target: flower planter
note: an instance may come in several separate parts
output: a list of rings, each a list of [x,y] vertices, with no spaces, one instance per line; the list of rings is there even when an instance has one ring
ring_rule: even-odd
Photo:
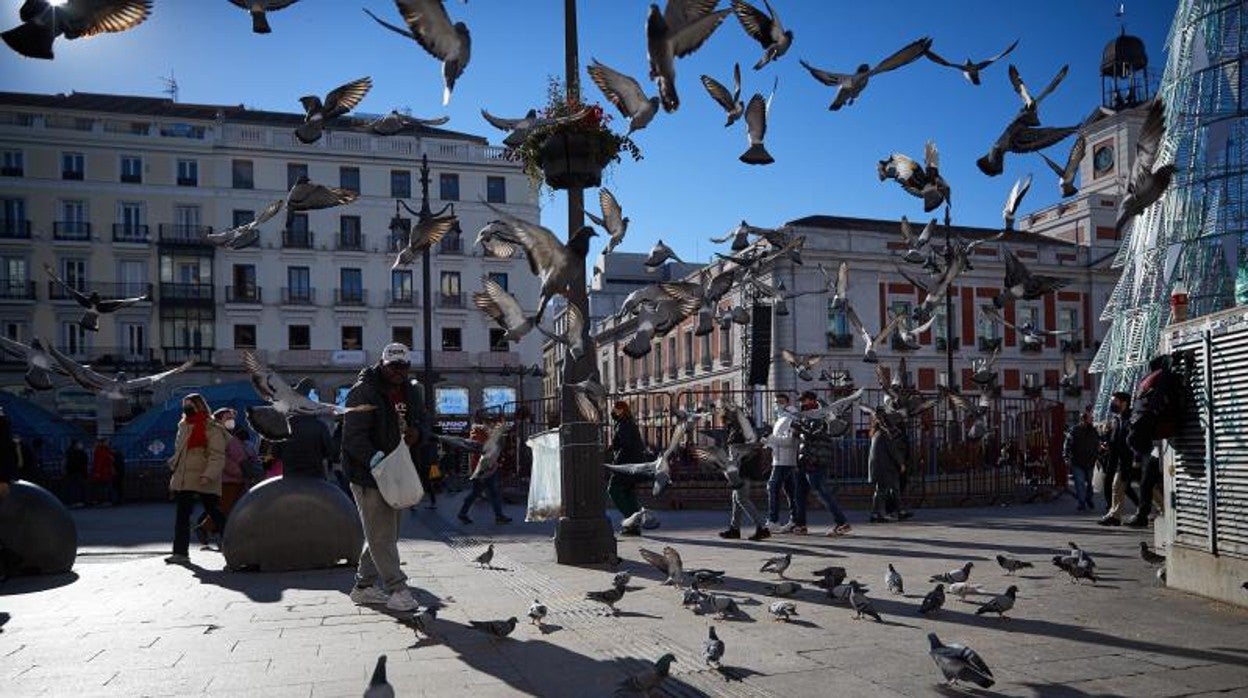
[[[593,140],[588,135],[581,133],[560,132],[551,134],[542,146],[540,162],[546,184],[553,189],[592,188],[600,185],[602,171],[607,163],[598,161]]]

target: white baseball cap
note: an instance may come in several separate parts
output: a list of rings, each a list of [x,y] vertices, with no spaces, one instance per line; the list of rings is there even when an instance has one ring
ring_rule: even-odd
[[[401,343],[392,343],[385,346],[381,355],[381,360],[382,364],[402,363],[407,364],[411,364],[408,347]]]

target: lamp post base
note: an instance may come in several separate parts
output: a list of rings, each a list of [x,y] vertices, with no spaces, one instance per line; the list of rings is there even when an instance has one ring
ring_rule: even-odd
[[[556,562],[560,564],[581,565],[614,564],[618,557],[613,528],[609,520],[604,516],[599,518],[576,519],[565,517],[560,518],[557,524],[555,539]]]

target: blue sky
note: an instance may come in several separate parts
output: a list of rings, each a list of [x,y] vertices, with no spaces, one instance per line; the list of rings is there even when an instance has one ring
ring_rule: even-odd
[[[923,217],[921,202],[875,176],[875,163],[895,150],[921,157],[924,141],[934,139],[942,152],[942,170],[954,188],[954,223],[995,226],[1011,182],[1031,171],[1037,180],[1022,209],[1031,210],[1058,200],[1056,180],[1037,156],[1008,156],[1004,175],[988,179],[973,165],[1019,106],[1006,75],[1006,63],[1015,63],[1034,94],[1066,63],[1071,67],[1064,84],[1041,105],[1045,125],[1074,125],[1100,103],[1099,65],[1103,46],[1120,31],[1116,0],[1070,0],[1018,3],[995,0],[851,2],[828,0],[777,0],[773,3],[796,38],[788,54],[760,72],[749,69],[762,53],[731,16],[698,52],[677,62],[680,111],[661,115],[636,137],[646,159],[614,166],[606,180],[632,220],[624,251],[645,251],[660,237],[689,261],[706,261],[714,247],[706,238],[724,233],[742,219],[768,226],[814,213],[886,218]],[[499,115],[518,115],[543,101],[548,75],[563,75],[563,2],[555,0],[447,0],[452,19],[466,21],[473,34],[473,57],[447,109],[441,106],[440,66],[415,44],[377,26],[360,8],[399,23],[393,4],[384,0],[305,0],[270,16],[273,35],[253,35],[247,14],[223,0],[161,0],[147,22],[129,33],[56,44],[56,61],[31,61],[0,46],[0,90],[54,93],[74,90],[160,96],[160,75],[176,74],[183,102],[235,104],[297,112],[300,94],[319,93],[362,75],[372,75],[375,86],[359,109],[373,114],[408,106],[419,116],[450,115],[449,128],[501,138],[478,114],[482,106]],[[643,0],[579,0],[580,59],[586,96],[605,102],[583,71],[592,56],[647,83],[644,23],[648,3]],[[874,63],[921,35],[934,38],[933,49],[952,61],[992,56],[1018,37],[1020,45],[1007,59],[985,70],[982,87],[973,87],[955,71],[924,60],[874,79],[857,103],[838,112],[827,111],[835,90],[817,83],[798,63],[799,58],[828,71],[848,72],[861,62]],[[780,83],[771,111],[767,144],[777,163],[753,168],[736,160],[746,146],[743,121],[725,130],[723,114],[700,86],[702,72],[728,83],[734,60],[743,64],[743,98]],[[1144,40],[1157,79],[1165,63],[1164,43],[1176,5],[1166,0],[1127,2],[1126,29]],[[543,223],[565,233],[565,195],[543,196]],[[5,2],[3,26],[15,25],[18,1]],[[1054,147],[1053,159],[1063,161],[1069,141]]]

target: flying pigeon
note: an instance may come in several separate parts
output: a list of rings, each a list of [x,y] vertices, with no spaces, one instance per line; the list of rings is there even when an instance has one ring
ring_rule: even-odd
[[[986,664],[974,650],[957,644],[943,645],[935,633],[928,633],[930,644],[930,655],[940,669],[947,682],[953,684],[962,681],[974,683],[983,688],[989,688],[995,683],[992,673]]]
[[[598,602],[606,605],[611,611],[613,615],[618,615],[618,610],[615,606],[624,596],[626,588],[618,584],[605,591],[590,591],[585,594],[586,599]]]
[[[925,212],[931,212],[949,200],[951,190],[949,185],[940,173],[939,166],[939,153],[933,141],[928,141],[925,147],[925,163],[922,167],[918,162],[901,153],[893,153],[886,159],[878,162],[877,169],[879,180],[892,179],[898,182],[905,192],[915,197],[923,199]]]
[[[99,314],[110,314],[138,303],[150,300],[149,296],[145,295],[131,298],[105,299],[96,291],[91,291],[89,295],[79,290],[66,282],[58,276],[50,265],[45,263],[44,269],[51,279],[67,291],[70,295],[85,311],[78,321],[78,325],[87,331],[99,332]]]
[[[526,318],[518,301],[496,281],[487,275],[481,278],[483,290],[473,294],[473,304],[493,320],[497,325],[505,330],[503,337],[509,342],[518,342],[534,328],[533,318]]]
[[[637,511],[625,518],[621,522],[621,530],[640,530],[644,521],[648,518],[652,520],[654,519],[653,515],[644,507],[640,507]]]
[[[298,391],[278,373],[265,365],[250,351],[243,351],[242,362],[259,397],[266,401],[268,405],[248,406],[245,410],[249,423],[262,437],[274,441],[285,440],[291,436],[290,417],[300,415],[323,416],[341,416],[349,413],[373,411],[377,407],[369,403],[347,407],[312,400]]]
[[[285,199],[277,199],[272,202],[251,221],[238,227],[216,233],[208,233],[206,237],[207,241],[218,247],[231,250],[241,250],[259,243],[261,226],[276,216],[282,209],[285,204]]]
[[[608,470],[634,476],[654,477],[655,481],[653,492],[655,497],[661,496],[671,485],[671,466],[672,460],[684,445],[686,432],[688,427],[686,422],[680,422],[674,427],[667,446],[654,460],[639,463],[621,464],[608,463],[604,465]]]
[[[928,248],[936,223],[936,218],[930,219],[918,236],[913,235],[911,224],[904,215],[901,220],[900,233],[909,248],[903,258],[906,262],[919,263],[925,261],[921,251]]]
[[[987,318],[1018,332],[1024,345],[1038,346],[1043,344],[1047,337],[1073,334],[1073,330],[1049,330],[1035,327],[1029,320],[1017,325],[1009,322],[1002,317],[995,304],[986,304],[981,306],[980,311]]]
[[[189,369],[196,362],[193,358],[174,368],[160,373],[128,380],[123,373],[118,373],[116,377],[111,379],[75,362],[51,346],[46,346],[46,350],[65,372],[79,385],[97,395],[114,400],[126,400],[140,391],[148,390],[158,382]]]
[[[538,625],[540,627],[544,618],[546,617],[548,610],[546,606],[540,603],[539,599],[534,599],[533,604],[529,607],[528,616],[531,620],[532,624]]]
[[[26,361],[27,367],[24,378],[27,385],[34,390],[51,390],[54,386],[50,374],[68,375],[67,371],[53,358],[45,346],[42,340],[33,337],[29,346],[0,335],[0,349]]]
[[[587,70],[594,84],[598,86],[608,101],[617,107],[624,118],[629,119],[629,135],[646,127],[656,116],[660,107],[660,99],[656,97],[647,97],[637,80],[594,60]]]
[[[298,0],[230,0],[231,3],[250,12],[253,25],[253,33],[260,34],[267,34],[272,32],[266,16],[266,12],[280,10],[293,4]]]
[[[20,25],[0,35],[8,46],[18,53],[29,58],[53,59],[53,42],[56,37],[63,36],[69,40],[92,37],[103,33],[122,32],[133,28],[146,20],[152,10],[152,0],[25,0],[19,9]]]
[[[1175,172],[1175,165],[1171,163],[1155,169],[1160,148],[1165,135],[1165,102],[1159,97],[1154,97],[1137,140],[1135,158],[1127,188],[1127,192],[1121,203],[1115,229],[1120,232],[1130,220],[1159,200],[1170,184]]]
[[[895,569],[893,565],[889,563],[887,572],[885,576],[886,587],[890,593],[897,594],[904,594],[904,586],[902,577]]]
[[[724,109],[727,115],[727,121],[724,127],[729,127],[745,113],[745,106],[740,97],[741,85],[740,67],[739,63],[734,63],[733,73],[734,77],[733,88],[731,92],[722,84],[708,75],[700,75],[701,82],[712,99]]]
[[[774,620],[788,622],[792,616],[798,616],[796,604],[790,601],[777,601],[769,604],[768,611],[772,616]]]
[[[490,428],[486,440],[482,445],[481,457],[470,475],[468,480],[475,480],[485,474],[493,471],[502,453],[504,446],[504,438],[511,426],[506,422],[499,422]]]
[[[855,580],[849,583],[850,588],[849,601],[851,606],[855,612],[855,618],[860,618],[864,615],[871,617],[877,622],[883,622],[881,617],[874,607],[870,599],[865,596],[860,585]]]
[[[1073,182],[1086,151],[1086,140],[1084,135],[1080,134],[1074,143],[1064,166],[1059,165],[1043,153],[1039,154],[1053,172],[1058,175],[1062,198],[1073,196],[1078,190]]]
[[[1157,553],[1149,549],[1147,542],[1140,540],[1140,550],[1141,558],[1147,563],[1151,565],[1164,565],[1166,562],[1166,556]]]
[[[485,551],[474,558],[474,561],[482,568],[490,567],[494,554],[494,546],[491,542]]]
[[[1010,585],[1003,594],[994,597],[982,605],[976,610],[975,615],[981,615],[987,613],[997,613],[1000,618],[1006,618],[1005,613],[1013,608],[1018,590],[1017,586]]]
[[[824,355],[820,354],[800,355],[793,352],[787,349],[781,349],[781,356],[782,360],[795,370],[800,378],[805,381],[813,380],[810,373],[823,359]]]
[[[996,61],[1008,55],[1018,45],[1017,39],[1001,53],[982,61],[974,61],[968,58],[961,64],[955,64],[943,58],[928,48],[925,54],[928,59],[937,64],[959,70],[970,83],[977,86],[981,84],[980,72]]]
[[[667,112],[673,112],[680,106],[675,83],[675,58],[683,58],[697,50],[711,35],[731,10],[713,10],[719,0],[667,0],[664,11],[660,13],[658,5],[651,3],[646,22],[646,39],[650,79],[656,82],[662,107]]]
[[[917,349],[921,348],[920,336],[925,332],[929,331],[939,317],[935,314],[930,315],[926,321],[920,324],[911,326],[907,312],[898,312],[899,320],[896,327],[897,338],[904,347],[910,349]]]
[[[971,569],[973,568],[973,563],[967,562],[961,568],[957,569],[931,577],[929,581],[934,582],[941,582],[950,584],[964,582],[968,581]]]
[[[1023,106],[992,145],[988,153],[978,159],[976,164],[985,175],[994,176],[1002,174],[1004,166],[1004,157],[1007,152],[1026,153],[1046,149],[1078,131],[1078,127],[1039,127],[1038,104],[1059,85],[1068,71],[1068,66],[1063,66],[1043,92],[1034,98],[1030,94],[1015,67],[1011,65],[1008,70],[1011,82],[1023,102]]]
[[[564,246],[550,230],[538,224],[525,221],[509,214],[487,202],[482,202],[511,229],[511,233],[525,251],[531,271],[540,281],[540,303],[533,320],[539,323],[547,305],[555,294],[566,294],[570,284],[579,270],[584,268],[590,238],[597,235],[591,227],[583,226],[571,234],[568,244]]]
[[[372,79],[366,76],[340,86],[328,93],[323,102],[318,95],[304,95],[299,100],[305,112],[305,122],[295,129],[295,134],[299,141],[305,144],[313,143],[321,138],[325,125],[355,109],[373,87]]]
[[[1011,300],[1034,300],[1064,287],[1069,283],[1068,279],[1031,273],[1023,262],[1007,247],[1003,247],[1006,270],[1002,293],[994,299],[994,305],[998,308],[1003,308]]]
[[[392,136],[407,132],[415,132],[427,127],[436,127],[446,124],[449,120],[449,116],[444,116],[431,119],[416,118],[393,109],[387,114],[359,127],[359,129],[382,137]]]
[[[815,79],[827,86],[834,86],[839,89],[828,109],[835,111],[854,103],[868,85],[870,77],[902,67],[918,59],[930,48],[932,42],[931,38],[921,38],[909,44],[885,59],[873,67],[866,63],[860,64],[853,74],[834,73],[816,68],[802,60],[801,65],[807,69]]]
[[[610,254],[617,246],[623,242],[629,223],[629,218],[622,215],[622,208],[613,193],[607,187],[601,187],[599,191],[599,201],[602,218],[586,212],[592,222],[607,231],[610,236],[605,246],[603,254]]]
[[[764,0],[767,14],[742,0],[732,0],[731,6],[744,31],[761,45],[765,53],[753,67],[758,71],[770,62],[779,58],[787,52],[793,42],[793,32],[784,28],[778,14],[768,1]]]
[[[981,393],[977,402],[973,404],[970,399],[944,386],[938,386],[938,393],[950,402],[956,410],[967,416],[972,421],[965,434],[967,441],[974,442],[983,439],[989,433],[988,417],[992,405],[990,395],[986,392]]]
[[[889,322],[885,324],[879,333],[873,336],[869,333],[852,307],[847,305],[846,312],[850,325],[862,339],[865,345],[863,361],[867,363],[878,363],[877,347],[882,347],[885,341],[890,337],[901,321],[903,314],[895,314]]]
[[[689,584],[688,574],[684,571],[682,558],[677,550],[670,546],[665,546],[662,551],[666,564],[668,577],[663,583],[663,585],[674,585],[678,587],[683,587]]]
[[[668,576],[669,572],[667,558],[663,555],[644,548],[639,548],[639,553],[641,557],[663,574]],[[617,587],[620,583],[616,581]]]
[[[764,588],[769,595],[780,597],[788,597],[793,595],[800,591],[802,587],[799,583],[791,581],[786,581],[775,584],[770,584],[764,585]]]
[[[750,243],[750,227],[743,219],[742,222],[732,230],[724,238],[709,238],[712,243],[720,244],[731,241],[731,250],[735,252],[739,252],[746,249]]]
[[[708,637],[704,644],[704,659],[708,666],[718,667],[724,654],[725,648],[724,642],[717,636],[714,626],[709,626]]]
[[[386,675],[386,667],[387,657],[383,654],[378,657],[372,676],[364,694],[364,698],[393,698],[396,694],[393,687],[388,683]],[[264,32],[257,28],[255,33],[268,33],[266,22]],[[262,12],[257,21],[263,21]]]
[[[1063,364],[1062,373],[1058,384],[1065,389],[1072,389],[1081,387],[1082,382],[1080,376],[1081,372],[1074,351],[1067,350],[1062,352]]]
[[[312,183],[306,175],[301,175],[289,191],[285,203],[288,215],[293,213],[330,208],[349,204],[355,201],[359,196],[358,192],[340,188],[333,188],[318,184]]]
[[[582,119],[589,113],[586,107],[576,112],[559,117],[539,117],[535,109],[530,109],[523,118],[505,118],[494,116],[484,109],[480,110],[483,118],[489,123],[499,129],[508,132],[502,143],[509,148],[517,148],[523,144],[532,133],[540,129],[550,129],[554,127],[573,123]]]
[[[764,99],[761,94],[755,93],[751,98],[746,108],[745,115],[749,147],[738,159],[742,162],[752,165],[764,165],[774,163],[774,159],[766,149],[764,143],[764,139],[767,128],[767,120],[771,99]]]
[[[470,623],[473,628],[490,635],[497,639],[502,639],[507,637],[517,626],[518,620],[514,616],[504,620],[478,621],[469,620]]]
[[[457,216],[453,214],[438,216],[431,216],[418,223],[408,234],[407,244],[399,251],[392,265],[392,270],[412,264],[423,251],[438,243],[448,234],[459,227],[459,222]]]
[[[668,653],[663,655],[655,662],[654,666],[641,673],[628,677],[619,684],[618,691],[645,695],[650,695],[652,691],[660,686],[670,673],[670,664],[677,660],[673,654]]]
[[[971,360],[972,381],[982,386],[990,385],[996,380],[995,365],[1000,353],[999,345],[988,358],[976,358]]]
[[[924,597],[919,609],[919,614],[926,615],[938,611],[943,607],[946,597],[943,584],[938,584]]]
[[[586,339],[584,314],[576,305],[570,304],[566,306],[566,328],[564,334],[556,334],[538,326],[538,330],[549,339],[568,347],[569,354],[575,359],[579,359],[586,355],[585,343]]]
[[[1012,187],[1003,210],[1004,229],[1007,231],[1014,231],[1015,216],[1018,208],[1031,185],[1032,177],[1029,173],[1025,178],[1016,182]]]
[[[848,292],[848,279],[849,267],[847,262],[843,261],[839,264],[836,276],[832,277],[820,262],[817,267],[820,272],[824,277],[828,293],[833,296],[829,301],[829,307],[833,309],[842,309],[847,306],[849,297]]]
[[[597,423],[601,421],[601,416],[605,409],[607,394],[606,388],[602,384],[591,377],[583,381],[569,385],[575,390],[574,397],[579,412],[586,421]]]
[[[471,37],[467,26],[462,22],[451,23],[442,0],[394,0],[397,8],[408,28],[402,28],[384,21],[368,10],[363,10],[383,27],[415,41],[431,56],[441,61],[444,85],[442,105],[448,104],[456,82],[468,65],[471,55]]]
[[[759,570],[761,572],[772,572],[776,574],[781,578],[784,578],[784,573],[790,565],[792,561],[792,556],[790,552],[784,555],[767,559]]]
[[[647,268],[648,271],[654,271],[660,266],[669,260],[673,260],[677,262],[683,262],[670,247],[665,244],[660,238],[652,248],[643,263]]]
[[[513,257],[520,246],[518,239],[511,232],[511,227],[500,221],[491,221],[480,229],[474,241],[473,246],[480,245],[488,255],[502,259],[509,259]]]

